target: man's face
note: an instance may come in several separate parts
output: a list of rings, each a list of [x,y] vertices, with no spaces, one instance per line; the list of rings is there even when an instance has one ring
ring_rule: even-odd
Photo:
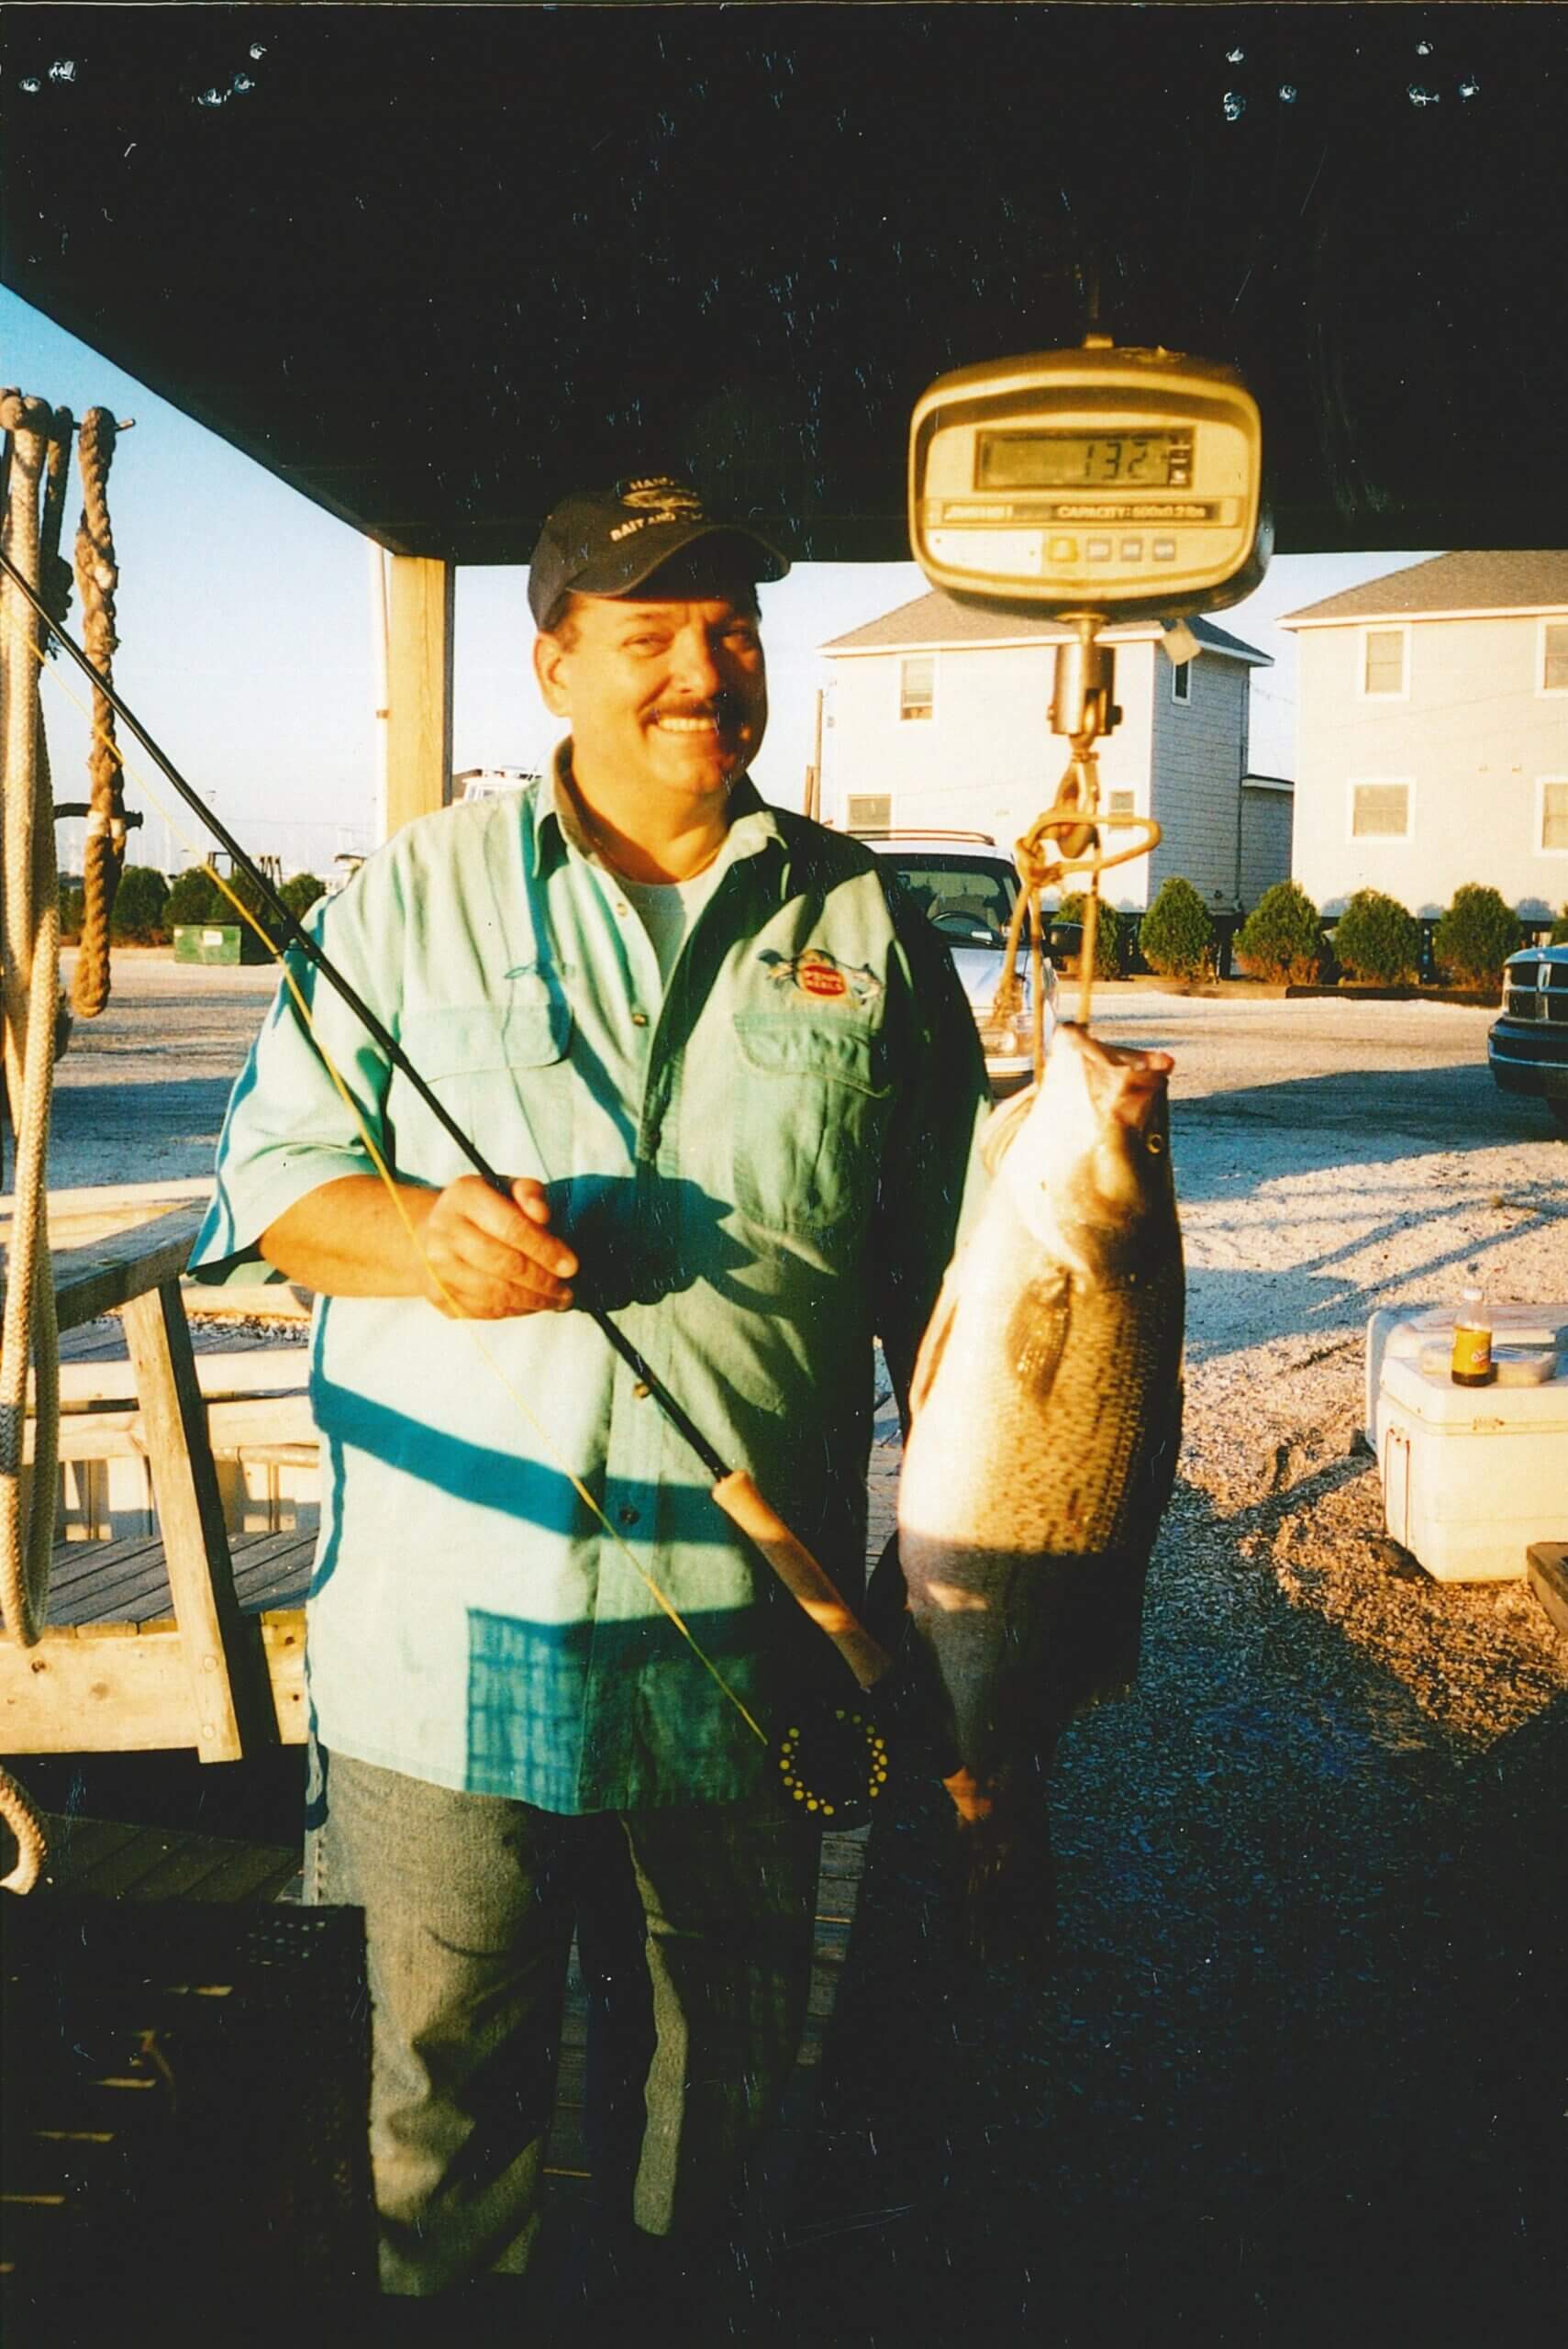
[[[720,798],[754,757],[763,736],[767,713],[765,674],[758,621],[748,589],[647,598],[577,596],[561,635],[540,635],[534,645],[536,674],[548,708],[572,723],[574,775],[585,790],[610,789],[621,801],[663,793],[690,803]]]

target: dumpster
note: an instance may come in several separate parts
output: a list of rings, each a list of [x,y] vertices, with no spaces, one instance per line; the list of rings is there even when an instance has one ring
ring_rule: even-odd
[[[175,962],[223,966],[259,963],[271,959],[269,950],[246,925],[237,924],[175,924],[172,933]]]

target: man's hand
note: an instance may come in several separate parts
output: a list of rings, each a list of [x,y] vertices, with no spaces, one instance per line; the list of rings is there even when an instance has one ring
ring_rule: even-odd
[[[575,1252],[550,1230],[550,1209],[543,1185],[528,1177],[513,1182],[510,1198],[505,1198],[476,1174],[459,1178],[435,1196],[419,1229],[419,1244],[433,1280],[429,1294],[439,1309],[452,1318],[495,1319],[539,1311],[566,1310],[573,1301],[569,1283],[579,1268]]]
[[[542,1184],[520,1177],[504,1197],[476,1174],[461,1177],[439,1191],[401,1184],[395,1194],[375,1175],[350,1175],[330,1182],[302,1197],[261,1234],[259,1252],[287,1277],[329,1297],[422,1297],[450,1318],[494,1319],[570,1308],[578,1261],[571,1248],[550,1230],[550,1208]]]

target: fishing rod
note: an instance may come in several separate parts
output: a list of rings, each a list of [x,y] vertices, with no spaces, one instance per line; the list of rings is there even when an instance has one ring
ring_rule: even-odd
[[[863,1716],[843,1707],[800,1708],[780,1743],[778,1764],[784,1795],[847,1823],[858,1804],[848,1782],[855,1781],[874,1798],[886,1780],[885,1730],[895,1718],[912,1726],[925,1709],[925,1696],[917,1700],[909,1676],[847,1606],[830,1576],[764,1497],[748,1471],[728,1464],[606,1309],[579,1292],[578,1303],[713,1478],[712,1498],[764,1556],[791,1595],[839,1651],[865,1698],[877,1691],[876,1709]],[[388,1029],[339,971],[240,843],[183,774],[2,549],[0,573],[9,581],[253,887],[287,940],[334,990],[425,1104],[475,1172],[500,1197],[510,1199],[510,1187],[453,1118]]]

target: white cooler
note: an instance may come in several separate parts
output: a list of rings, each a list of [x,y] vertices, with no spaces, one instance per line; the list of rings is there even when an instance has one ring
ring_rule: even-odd
[[[1457,1307],[1451,1304],[1425,1309],[1385,1308],[1373,1313],[1367,1326],[1365,1370],[1365,1435],[1370,1447],[1381,1456],[1378,1403],[1382,1367],[1385,1359],[1426,1358],[1429,1366],[1448,1368]],[[1519,1383],[1513,1350],[1550,1349],[1568,1358],[1568,1303],[1525,1304],[1504,1301],[1490,1307],[1496,1352],[1501,1359],[1500,1383]]]
[[[1476,1581],[1523,1578],[1530,1543],[1568,1539],[1568,1306],[1493,1308],[1494,1353],[1500,1374],[1495,1384],[1478,1388],[1454,1385],[1448,1365],[1454,1310],[1445,1308],[1401,1323],[1380,1314],[1373,1371],[1374,1329],[1368,1338],[1369,1424],[1382,1471],[1386,1531],[1440,1581]]]

